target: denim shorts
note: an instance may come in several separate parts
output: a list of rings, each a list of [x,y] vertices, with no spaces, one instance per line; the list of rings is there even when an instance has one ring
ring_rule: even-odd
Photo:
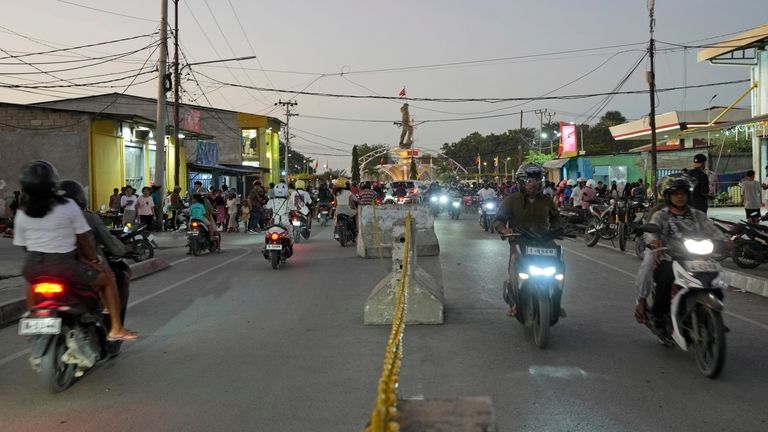
[[[28,252],[26,258],[22,272],[24,278],[28,281],[41,276],[49,276],[62,279],[75,284],[85,286],[92,286],[100,273],[92,266],[78,260],[74,251],[67,253],[54,253]]]

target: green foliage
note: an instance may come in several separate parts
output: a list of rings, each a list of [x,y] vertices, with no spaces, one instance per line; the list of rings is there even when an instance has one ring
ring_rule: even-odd
[[[359,162],[358,147],[356,144],[352,149],[351,177],[352,183],[360,183],[360,169]]]
[[[524,159],[524,163],[533,163],[542,164],[547,161],[551,160],[555,157],[548,153],[543,153],[536,150],[530,150],[526,155]]]
[[[292,147],[289,153],[288,168],[289,174],[305,173],[307,169],[307,160],[310,165],[309,170],[310,173],[314,172],[311,166],[313,159],[309,158],[297,151]],[[282,157],[280,161],[280,170],[283,170],[285,166],[285,146],[283,142],[279,142],[279,152]]]

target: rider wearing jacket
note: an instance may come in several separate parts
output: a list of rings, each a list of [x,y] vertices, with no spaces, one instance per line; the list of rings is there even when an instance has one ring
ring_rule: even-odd
[[[287,228],[291,225],[289,215],[291,207],[288,200],[289,192],[287,183],[279,183],[272,189],[275,197],[268,201],[265,207],[267,209],[272,210],[272,220],[273,224],[283,226],[288,232],[289,237],[293,231]]]
[[[291,191],[290,195],[288,200],[290,204],[290,210],[298,211],[306,217],[308,229],[311,229],[311,223],[312,219],[310,210],[313,205],[311,195],[305,190],[306,186],[305,181],[301,180],[295,181],[295,190]],[[306,214],[301,210],[308,211]]]
[[[504,200],[494,222],[494,229],[503,236],[510,236],[514,231],[515,226],[531,229],[539,228],[548,229],[554,229],[560,227],[559,213],[552,199],[543,195],[544,169],[540,164],[523,164],[518,169],[515,177],[520,190],[507,196]],[[509,237],[510,248],[509,273],[513,272],[516,259],[519,254],[517,241],[513,237]],[[508,316],[514,317],[517,312],[516,305],[510,302]],[[509,302],[513,301],[513,296],[504,294],[505,300]],[[561,316],[565,316],[562,310]],[[513,283],[516,278],[512,278]]]
[[[674,222],[689,224],[714,241],[726,242],[725,237],[707,217],[705,213],[692,207],[689,203],[694,189],[695,180],[688,176],[666,177],[661,180],[659,189],[663,195],[666,206],[652,214],[649,223],[657,225],[660,229],[658,233],[644,233],[644,240],[648,245],[636,279],[639,292],[635,313],[636,321],[644,324],[648,303],[647,299],[655,289],[651,309],[654,319],[654,329],[662,342],[667,342],[669,338],[666,328],[664,318],[670,311],[671,288],[674,281],[672,258],[661,249],[666,246],[669,240],[675,236]]]

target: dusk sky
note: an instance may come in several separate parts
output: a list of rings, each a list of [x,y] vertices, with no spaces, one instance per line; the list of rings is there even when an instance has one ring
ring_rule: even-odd
[[[183,102],[284,118],[273,102],[295,98],[299,115],[291,120],[294,148],[334,168],[348,168],[351,145],[360,143],[397,145],[400,101],[322,97],[240,89],[226,84],[337,94],[396,96],[405,85],[408,98],[518,98],[612,92],[645,52],[649,36],[647,0],[523,1],[392,0],[388,1],[289,0],[266,2],[239,0],[181,0],[179,5],[181,46],[188,62],[256,55],[258,60],[193,66],[199,85],[186,75]],[[138,76],[134,85],[128,85],[146,60],[145,72],[152,68],[159,55],[149,46],[158,39],[147,37],[69,52],[15,58],[9,57],[154,33],[159,26],[159,0],[6,0],[0,20],[0,48],[6,52],[0,65],[1,83],[30,85],[63,79],[78,83],[126,78],[105,84],[115,88],[75,87],[49,89],[0,89],[0,96],[5,102],[24,103],[113,92],[157,97],[152,73]],[[713,43],[768,22],[766,0],[660,0],[656,1],[657,87],[662,88],[748,79],[748,68],[715,66],[696,62],[697,46]],[[533,111],[541,108],[556,113],[552,120],[595,123],[606,110],[617,110],[632,120],[649,113],[649,95],[617,95],[600,111],[601,97],[567,100],[456,103],[411,101],[411,114],[419,124],[415,132],[415,147],[437,151],[444,142],[453,142],[473,132],[498,133],[519,127],[519,111],[524,109],[523,126],[538,127],[539,121]],[[749,86],[744,83],[660,93],[657,112],[703,109],[715,93],[714,105],[728,105]],[[620,90],[647,90],[644,73],[650,66],[645,58]],[[138,51],[118,60],[50,63],[129,52]],[[173,24],[173,0],[169,0],[169,15]],[[510,115],[484,119],[465,119],[502,114]],[[375,120],[379,122],[338,120]]]

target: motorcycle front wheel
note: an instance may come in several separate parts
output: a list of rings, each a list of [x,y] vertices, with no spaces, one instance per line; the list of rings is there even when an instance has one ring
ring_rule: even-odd
[[[589,247],[595,246],[598,242],[600,237],[598,231],[598,226],[595,221],[591,221],[587,226],[585,230],[584,237],[585,244]]]
[[[626,224],[620,222],[618,225],[618,230],[617,228],[619,240],[619,248],[622,252],[626,250],[627,237],[626,230]]]
[[[694,341],[694,351],[698,368],[701,373],[706,377],[714,379],[721,373],[725,361],[726,349],[725,327],[720,312],[714,310],[708,307],[699,304],[695,312],[697,320],[697,324],[693,330],[696,334]]]
[[[740,267],[750,269],[758,267],[761,263],[761,262],[750,257],[763,253],[760,250],[760,245],[753,241],[743,241],[737,243],[732,250],[732,260]]]
[[[539,348],[543,349],[547,347],[550,332],[551,310],[551,298],[540,295],[538,299],[538,303],[536,312],[536,316],[533,322],[533,336],[534,342]]]
[[[272,269],[278,269],[280,264],[280,251],[272,250],[270,252],[270,258]]]
[[[41,383],[52,393],[57,393],[62,391],[69,387],[74,379],[75,369],[75,365],[65,363],[60,359],[67,349],[63,332],[62,334],[54,335],[49,347],[44,355],[41,359],[40,370],[40,375]]]

